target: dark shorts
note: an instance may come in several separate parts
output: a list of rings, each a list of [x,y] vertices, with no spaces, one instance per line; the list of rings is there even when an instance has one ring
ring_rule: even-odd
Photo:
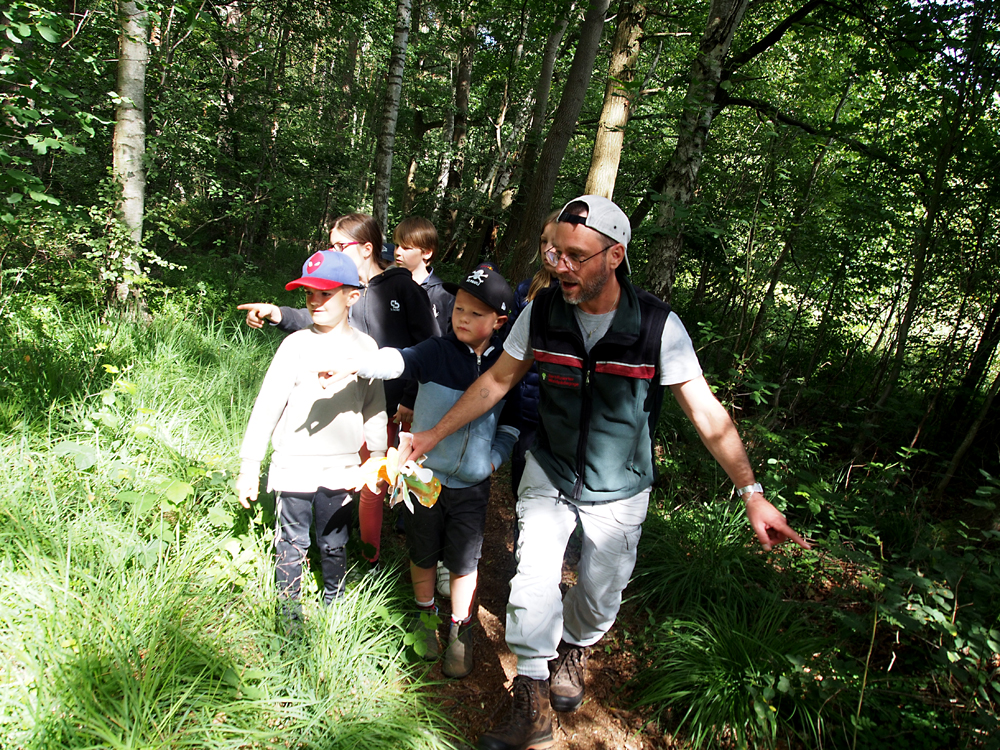
[[[417,567],[427,569],[435,567],[438,561],[442,561],[448,570],[459,576],[470,574],[476,570],[481,556],[485,524],[486,512],[490,491],[490,479],[471,487],[452,489],[443,487],[435,505],[431,509],[414,503],[414,514],[406,513],[407,523],[407,541],[410,559]]]

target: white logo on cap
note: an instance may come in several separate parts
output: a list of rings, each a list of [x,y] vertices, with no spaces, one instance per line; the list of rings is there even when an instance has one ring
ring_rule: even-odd
[[[475,284],[477,286],[484,282],[488,277],[488,273],[482,269],[476,269],[466,280],[467,283]]]

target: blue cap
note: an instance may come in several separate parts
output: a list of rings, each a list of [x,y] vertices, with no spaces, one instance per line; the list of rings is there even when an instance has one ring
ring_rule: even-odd
[[[321,290],[328,290],[343,286],[361,287],[356,265],[352,259],[343,253],[332,250],[327,250],[314,253],[302,266],[302,277],[285,285],[286,290],[292,290],[299,287]]]

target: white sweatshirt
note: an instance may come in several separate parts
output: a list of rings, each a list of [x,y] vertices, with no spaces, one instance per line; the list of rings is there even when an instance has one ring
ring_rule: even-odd
[[[270,439],[273,449],[267,489],[291,492],[312,492],[321,486],[333,489],[354,487],[358,480],[360,462],[359,449],[366,442],[371,455],[385,455],[387,443],[384,390],[381,382],[350,377],[324,389],[319,382],[314,361],[371,354],[378,351],[377,344],[369,336],[349,328],[323,334],[311,328],[290,334],[280,345],[264,379],[248,423],[240,452],[243,472],[258,475]]]

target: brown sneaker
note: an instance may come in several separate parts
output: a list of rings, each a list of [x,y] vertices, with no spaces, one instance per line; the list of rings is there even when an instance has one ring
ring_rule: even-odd
[[[476,622],[471,618],[468,623],[462,624],[451,621],[449,630],[448,643],[444,656],[442,671],[448,678],[462,678],[468,675],[472,670],[474,665],[473,644],[473,628]]]
[[[505,720],[480,738],[477,748],[481,750],[541,750],[552,747],[555,743],[552,733],[552,717],[549,702],[549,690],[548,681],[532,679],[518,674],[513,681],[512,692],[513,704]]]
[[[550,663],[550,697],[551,707],[557,712],[571,712],[577,710],[583,701],[585,690],[585,678],[589,648],[568,644],[562,641],[558,649],[558,657]]]

